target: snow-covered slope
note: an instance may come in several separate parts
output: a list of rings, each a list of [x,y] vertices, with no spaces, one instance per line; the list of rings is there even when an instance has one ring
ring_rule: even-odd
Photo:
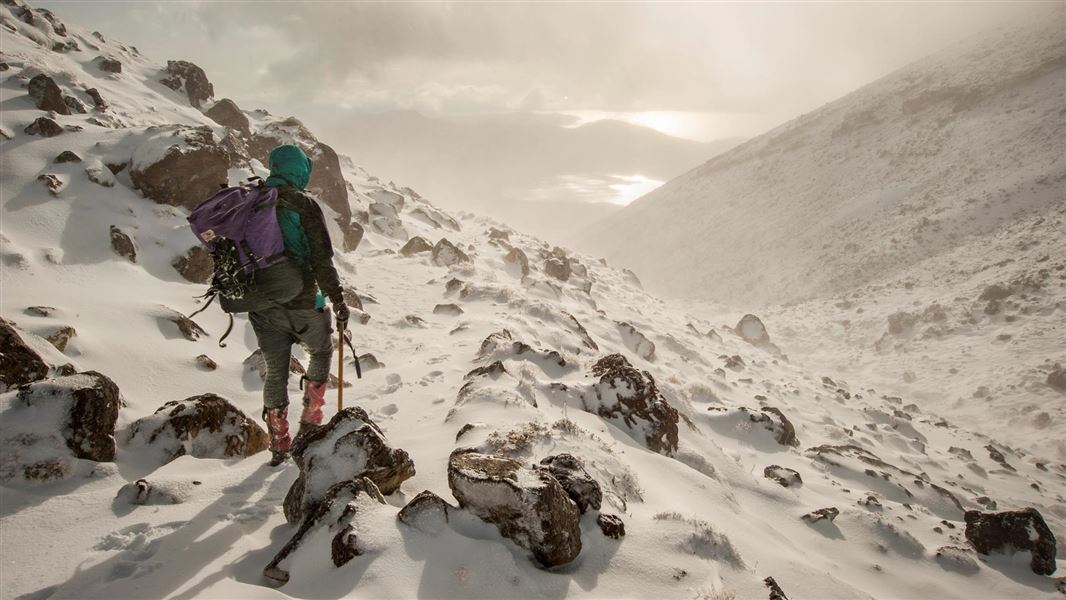
[[[782,303],[848,291],[863,284],[899,276],[933,258],[944,258],[936,273],[952,271],[952,251],[1027,218],[1031,224],[1017,238],[1042,244],[1016,249],[1021,254],[1045,254],[1066,244],[1066,232],[1061,225],[1066,193],[1066,36],[1063,6],[1049,6],[1042,22],[988,32],[915,63],[744,144],[661,186],[593,229],[588,247],[633,270],[655,289],[736,304]]]
[[[186,209],[143,198],[124,167],[109,188],[88,178],[95,165],[162,164],[157,124],[207,127],[198,150],[182,135],[171,140],[191,155],[235,135],[190,106],[186,97],[156,84],[163,71],[134,53],[69,25],[5,4],[0,13],[5,28],[0,87],[3,126],[0,223],[3,235],[1,313],[55,370],[96,370],[115,381],[122,394],[115,463],[78,462],[68,477],[50,483],[9,477],[0,484],[0,594],[3,598],[484,597],[766,597],[763,579],[771,576],[791,597],[1057,597],[1056,580],[1031,573],[1027,556],[980,556],[968,549],[962,533],[963,509],[1037,507],[1060,540],[1066,536],[1066,466],[960,427],[862,380],[841,381],[836,371],[812,372],[785,358],[769,344],[753,345],[719,324],[720,314],[700,320],[642,290],[631,275],[472,215],[448,216],[407,188],[381,183],[343,156],[338,163],[347,187],[347,211],[366,226],[361,243],[352,244],[352,223],[331,207],[339,270],[348,285],[356,287],[369,320],[353,326],[357,348],[383,363],[349,388],[344,400],[365,409],[395,447],[407,450],[418,472],[380,507],[360,515],[357,532],[363,554],[336,569],[326,548],[298,555],[286,586],[270,589],[261,571],[295,532],[280,511],[282,499],[298,473],[294,465],[271,469],[264,454],[221,460],[183,456],[163,466],[122,434],[166,402],[210,392],[223,396],[254,419],[260,414],[260,377],[244,363],[256,344],[243,316],[225,349],[214,344],[227,322],[213,307],[195,318],[208,334],[188,340],[172,322],[174,312],[191,313],[204,286],[187,282],[171,264],[196,243],[185,224]],[[400,507],[425,488],[452,502],[447,473],[449,452],[465,445],[530,463],[564,451],[579,456],[603,489],[603,511],[621,516],[627,534],[618,541],[602,535],[591,512],[581,520],[583,549],[575,561],[548,571],[534,566],[527,552],[467,512],[456,510],[442,531],[427,534],[395,520]],[[627,388],[611,388],[590,375],[594,363],[615,352],[654,378],[664,403],[677,412],[675,443],[666,418],[606,418],[596,414]],[[50,73],[68,95],[95,85],[111,107],[54,119],[67,130],[50,139],[27,134],[22,129],[44,114],[33,105],[24,86],[38,72]],[[0,394],[0,433],[6,457],[19,448],[12,434],[41,425],[15,422],[17,391]],[[120,489],[142,477],[157,483],[179,502],[134,506]],[[462,252],[398,252],[416,234],[434,244],[446,237]],[[228,173],[232,181],[262,170],[238,150]],[[129,237],[136,251],[135,263],[116,253],[112,225]],[[288,127],[300,142],[306,135],[261,113],[250,113],[251,128]],[[120,56],[123,73],[104,75],[96,67],[99,54]],[[76,331],[61,351],[43,339],[68,325]],[[834,521],[807,522],[801,516],[828,506],[840,510]],[[796,470],[803,484],[784,487],[767,477]],[[54,162],[67,149],[83,162]],[[51,49],[73,38],[81,49]]]

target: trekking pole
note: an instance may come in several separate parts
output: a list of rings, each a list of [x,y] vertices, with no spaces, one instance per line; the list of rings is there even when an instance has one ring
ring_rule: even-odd
[[[338,379],[337,408],[338,412],[343,411],[343,391],[344,387],[343,370],[344,328],[342,327],[338,327]]]

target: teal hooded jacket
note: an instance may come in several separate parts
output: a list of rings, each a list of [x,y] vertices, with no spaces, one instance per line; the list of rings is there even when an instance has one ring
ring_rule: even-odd
[[[263,184],[269,187],[283,188],[287,185],[300,190],[304,190],[309,182],[313,164],[311,159],[297,145],[287,144],[275,148],[269,153],[268,164],[270,175]],[[311,255],[310,241],[302,224],[299,211],[283,205],[278,207],[278,219],[282,234],[286,251],[299,262],[306,265],[310,261]],[[319,308],[324,305],[324,299],[320,292],[315,299],[315,307]]]

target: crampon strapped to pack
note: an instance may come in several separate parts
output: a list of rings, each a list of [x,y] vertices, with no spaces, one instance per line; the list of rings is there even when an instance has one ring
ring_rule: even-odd
[[[295,271],[298,281],[300,268],[286,255],[283,236],[277,217],[278,189],[264,186],[256,176],[241,186],[225,187],[196,207],[187,218],[193,232],[213,257],[214,272],[210,287],[201,298],[207,299],[205,304],[189,317],[202,312],[218,297],[221,308],[230,316],[229,326],[218,343],[222,347],[233,326],[233,313],[248,312],[281,305],[295,296],[300,290],[293,290],[289,284],[294,276],[290,271]]]

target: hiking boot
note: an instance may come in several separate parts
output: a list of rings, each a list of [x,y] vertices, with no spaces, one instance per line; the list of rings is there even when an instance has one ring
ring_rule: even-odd
[[[269,464],[274,467],[282,464],[288,457],[292,441],[289,432],[289,427],[287,415],[287,407],[265,409],[263,415],[268,427],[270,438],[269,448],[272,454],[272,458]]]

